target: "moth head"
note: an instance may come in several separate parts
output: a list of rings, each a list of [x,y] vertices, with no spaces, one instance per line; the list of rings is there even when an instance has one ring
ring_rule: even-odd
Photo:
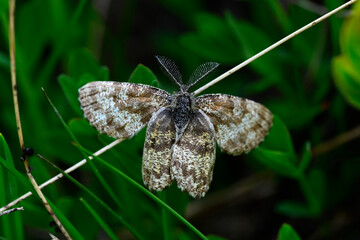
[[[162,56],[155,56],[158,61],[160,64],[161,68],[167,76],[175,82],[179,87],[179,91],[183,93],[188,92],[189,92],[189,89],[201,80],[205,78],[218,67],[219,64],[215,62],[209,62],[202,64],[196,68],[194,72],[191,75],[189,80],[187,84],[184,84],[182,80],[182,76],[177,65],[170,59],[166,57]]]

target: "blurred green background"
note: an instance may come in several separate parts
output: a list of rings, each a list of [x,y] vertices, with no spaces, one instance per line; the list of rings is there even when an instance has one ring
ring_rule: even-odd
[[[267,106],[275,115],[274,124],[265,141],[250,154],[234,157],[221,152],[218,147],[213,180],[209,191],[203,200],[194,200],[174,186],[157,194],[161,203],[144,190],[141,175],[141,160],[145,129],[136,136],[121,143],[101,157],[109,166],[97,159],[71,174],[81,185],[71,179],[63,179],[44,189],[44,194],[49,200],[58,216],[74,239],[201,239],[199,231],[210,239],[312,239],[360,239],[360,190],[359,111],[360,105],[360,5],[357,4],[308,30],[205,91],[209,93],[224,93],[251,99]],[[217,75],[222,73],[330,10],[345,2],[340,0],[311,1],[237,0],[214,1],[194,0],[155,1],[67,0],[58,1],[36,0],[21,0],[16,5],[16,41],[17,73],[21,118],[26,144],[64,170],[84,158],[85,150],[73,144],[75,140],[67,130],[71,132],[85,149],[94,152],[114,140],[98,133],[83,118],[77,99],[77,89],[87,82],[96,80],[129,81],[155,85],[172,93],[177,90],[176,86],[161,73],[153,55],[164,55],[174,60],[179,65],[185,80],[200,63],[213,61],[221,63]],[[8,0],[0,0],[0,208],[31,189],[27,181],[17,135],[11,89],[8,41]],[[23,206],[26,210],[0,217],[0,239],[49,239],[48,232],[62,237],[51,224],[52,220],[37,197],[32,196],[16,206]],[[35,179],[40,184],[59,172],[50,165],[34,156],[30,158]],[[69,127],[65,129],[40,88],[43,87]],[[165,207],[164,202],[195,226],[191,228],[179,217]]]

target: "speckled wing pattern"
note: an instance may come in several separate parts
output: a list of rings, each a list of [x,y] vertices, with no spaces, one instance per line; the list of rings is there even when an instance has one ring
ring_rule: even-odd
[[[101,132],[118,139],[130,138],[137,133],[148,123],[143,154],[142,172],[144,184],[151,190],[160,191],[171,185],[172,181],[176,181],[179,188],[195,198],[203,197],[209,188],[211,182],[215,160],[216,140],[222,150],[233,155],[247,153],[260,144],[267,134],[272,124],[272,113],[262,105],[253,101],[225,94],[209,94],[194,98],[189,92],[182,92],[172,95],[163,90],[146,85],[122,82],[91,82],[79,89],[79,100],[85,116],[94,127]],[[184,120],[186,124],[183,130],[177,130],[179,122]]]
[[[217,141],[221,149],[226,152],[233,155],[239,155],[243,153],[247,153],[260,144],[264,139],[272,125],[272,114],[267,108],[260,104],[250,100],[223,94],[207,94],[196,98],[197,107],[203,111],[207,115],[214,126]]]
[[[168,102],[170,94],[163,90],[146,85],[123,82],[95,81],[87,84],[79,89],[79,99],[84,115],[95,128],[99,131],[112,137],[120,139],[131,137],[141,130],[148,122],[154,113]]]
[[[172,157],[172,149],[175,139],[176,132],[174,123],[173,123],[170,109],[163,107],[154,114],[150,120],[147,128],[143,154],[142,171],[144,184],[151,190],[160,191],[171,185],[172,180],[170,174],[170,165]]]
[[[192,197],[197,198],[203,197],[209,188],[212,176],[215,160],[215,155],[216,147],[214,127],[209,118],[200,110],[197,110],[194,114],[187,127],[178,141],[174,144],[173,149],[171,165],[171,177],[176,181],[178,186],[181,190],[189,193]]]

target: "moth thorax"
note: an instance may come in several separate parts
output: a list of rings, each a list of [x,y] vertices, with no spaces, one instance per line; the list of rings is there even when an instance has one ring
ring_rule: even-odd
[[[192,97],[189,93],[181,93],[177,95],[176,94],[172,104],[173,108],[173,119],[177,128],[181,129],[185,127],[189,121],[192,115],[193,98]]]

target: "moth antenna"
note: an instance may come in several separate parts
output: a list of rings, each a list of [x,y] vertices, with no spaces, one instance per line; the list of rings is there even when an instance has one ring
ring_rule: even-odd
[[[156,59],[157,59],[161,66],[161,68],[167,76],[173,80],[181,89],[183,85],[182,77],[179,70],[178,66],[170,59],[164,56],[160,56],[156,55]]]
[[[188,83],[187,84],[187,89],[188,89],[197,83],[201,80],[205,78],[219,66],[219,63],[213,62],[208,62],[203,64],[202,64],[196,68],[194,72],[191,75]]]

